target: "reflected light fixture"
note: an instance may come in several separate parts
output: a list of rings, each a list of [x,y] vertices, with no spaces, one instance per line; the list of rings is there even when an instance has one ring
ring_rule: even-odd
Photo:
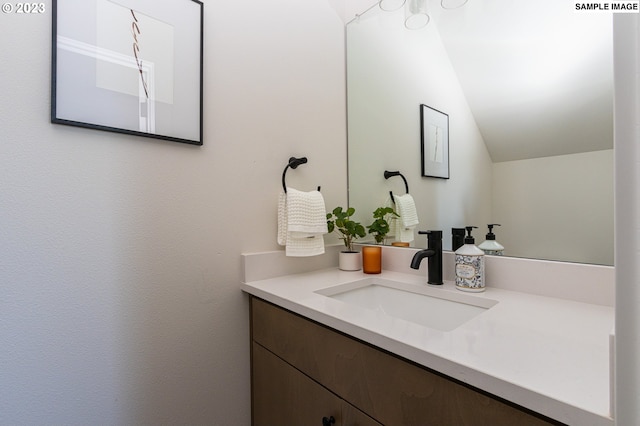
[[[466,4],[468,0],[441,0],[441,7],[444,9],[456,9]]]
[[[429,0],[379,0],[378,4],[381,10],[386,11],[394,11],[399,9],[404,6],[404,13],[405,15],[404,24],[407,29],[416,30],[422,29],[428,25],[430,21],[430,15],[428,14],[427,1]],[[456,9],[465,5],[469,0],[440,0],[440,4],[443,9],[448,10]]]
[[[430,17],[427,10],[427,0],[408,0],[408,1],[405,7],[405,27],[411,30],[415,30],[423,28],[427,26],[430,20]]]
[[[399,9],[404,5],[406,0],[380,0],[378,4],[379,4],[380,9],[384,10],[385,11],[394,11]]]

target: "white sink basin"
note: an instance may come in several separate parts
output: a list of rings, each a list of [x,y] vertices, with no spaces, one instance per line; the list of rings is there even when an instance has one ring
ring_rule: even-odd
[[[316,291],[316,293],[350,304],[363,308],[380,312],[391,317],[398,318],[442,331],[451,331],[495,305],[497,301],[460,292],[457,293],[438,288],[416,285],[376,278],[368,278],[327,288]]]

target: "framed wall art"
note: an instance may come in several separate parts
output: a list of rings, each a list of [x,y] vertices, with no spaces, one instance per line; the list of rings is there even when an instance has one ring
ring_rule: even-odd
[[[449,170],[449,118],[447,114],[423,104],[420,104],[421,140],[422,176],[449,179],[450,175]]]
[[[51,121],[55,123],[116,132],[197,145],[203,145],[203,3],[197,0],[52,0],[52,52]]]

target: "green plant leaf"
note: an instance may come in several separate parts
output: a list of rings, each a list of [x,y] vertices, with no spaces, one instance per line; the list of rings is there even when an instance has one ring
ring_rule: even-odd
[[[386,219],[388,215],[399,216],[393,209],[392,207],[379,207],[374,210],[373,215],[374,220],[371,224],[367,226],[368,232],[373,235],[377,243],[381,243],[384,239],[386,235],[390,230],[390,226]]]
[[[348,251],[352,251],[353,249],[352,245],[354,240],[366,236],[366,230],[361,224],[350,219],[350,216],[355,213],[355,208],[349,207],[346,211],[341,207],[339,206],[334,208],[331,213],[327,213],[327,221],[328,231],[333,232],[337,230],[341,235],[339,238],[343,241]]]

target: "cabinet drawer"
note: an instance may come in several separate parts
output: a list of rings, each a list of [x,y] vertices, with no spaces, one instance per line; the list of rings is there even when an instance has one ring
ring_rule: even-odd
[[[306,425],[315,426],[322,425],[323,418],[335,418],[334,426],[382,426],[293,367],[257,343],[252,342],[252,417],[254,426],[273,425]]]
[[[252,296],[252,339],[379,422],[388,425],[514,426],[561,424],[543,418],[462,384],[316,323]]]
[[[253,424],[257,426],[266,425],[300,425],[309,424],[322,425],[322,417],[328,417],[332,416],[340,421],[340,399],[261,346],[253,343],[253,359],[252,382],[253,404]]]

